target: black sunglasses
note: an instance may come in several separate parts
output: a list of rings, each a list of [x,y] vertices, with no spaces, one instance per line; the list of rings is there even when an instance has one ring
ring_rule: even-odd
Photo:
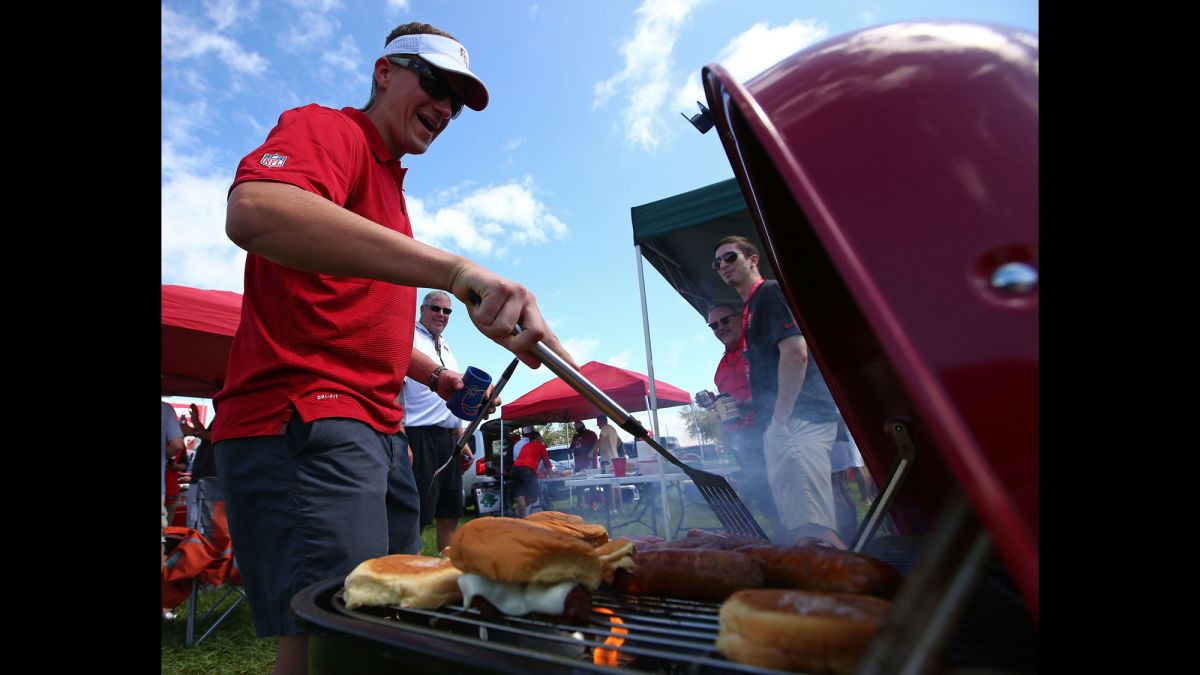
[[[451,102],[451,119],[456,119],[461,112],[464,104],[462,100],[452,89],[444,76],[436,72],[424,62],[413,59],[393,56],[389,57],[389,61],[403,68],[412,70],[418,73],[420,85],[425,92],[435,100],[442,100],[449,97]]]
[[[441,313],[447,316],[451,315],[452,309],[448,307],[443,307],[428,305],[422,305],[435,313]]]
[[[712,264],[712,270],[719,270],[722,261],[728,264],[733,263],[737,258],[740,252],[736,251],[729,251],[713,259]]]
[[[708,325],[712,330],[716,330],[719,325],[726,325],[730,320],[734,318],[734,315],[730,314],[725,316],[718,320],[708,323]]]

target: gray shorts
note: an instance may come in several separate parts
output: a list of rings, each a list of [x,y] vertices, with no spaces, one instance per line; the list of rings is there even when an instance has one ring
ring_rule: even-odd
[[[347,574],[363,560],[393,553],[418,553],[421,545],[418,528],[419,502],[404,434],[385,435],[358,421],[341,418],[318,419],[306,424],[294,413],[284,435],[223,440],[214,446],[217,469],[225,495],[230,534],[258,637],[301,634],[290,613],[290,601],[297,592],[314,583]]]

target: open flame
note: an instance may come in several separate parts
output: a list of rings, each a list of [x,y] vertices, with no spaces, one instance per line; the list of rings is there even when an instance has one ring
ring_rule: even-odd
[[[610,615],[609,620],[612,628],[610,636],[605,639],[604,644],[614,647],[619,647],[625,642],[625,638],[617,636],[628,635],[628,629],[623,627],[623,621],[618,617]],[[618,666],[618,651],[598,647],[593,650],[593,662],[597,665]],[[613,615],[611,609],[598,607],[592,610],[604,614]]]

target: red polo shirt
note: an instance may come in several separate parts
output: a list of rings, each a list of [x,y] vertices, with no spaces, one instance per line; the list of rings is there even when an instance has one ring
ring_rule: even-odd
[[[525,467],[537,471],[540,463],[544,462],[547,468],[552,466],[551,461],[548,455],[548,451],[544,443],[538,440],[532,440],[522,448],[520,455],[513,462],[512,467]]]
[[[719,393],[728,393],[738,405],[739,410],[742,414],[742,418],[736,422],[732,423],[731,428],[740,428],[748,425],[754,421],[755,415],[749,404],[745,404],[751,399],[751,391],[749,381],[749,366],[744,353],[736,344],[733,349],[726,351],[719,363],[714,378],[714,383],[717,387]]]
[[[398,431],[404,412],[396,401],[411,357],[416,289],[373,280],[316,274],[288,268],[251,253],[247,255],[241,321],[232,345],[225,386],[213,398],[220,411],[212,433],[214,442],[231,438],[281,434],[293,404],[303,421],[341,416],[363,421],[384,434]],[[338,111],[313,104],[284,112],[262,146],[248,154],[239,165],[233,186],[252,179],[288,183],[323,197],[385,227],[412,236],[402,193],[404,173],[371,121],[362,112],[348,107]]]

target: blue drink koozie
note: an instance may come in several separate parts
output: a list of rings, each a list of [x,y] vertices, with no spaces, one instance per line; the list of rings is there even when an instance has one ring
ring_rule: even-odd
[[[455,393],[446,403],[447,408],[460,419],[472,420],[479,415],[480,408],[486,397],[486,392],[492,381],[490,375],[476,367],[468,367],[463,376],[464,388]]]

